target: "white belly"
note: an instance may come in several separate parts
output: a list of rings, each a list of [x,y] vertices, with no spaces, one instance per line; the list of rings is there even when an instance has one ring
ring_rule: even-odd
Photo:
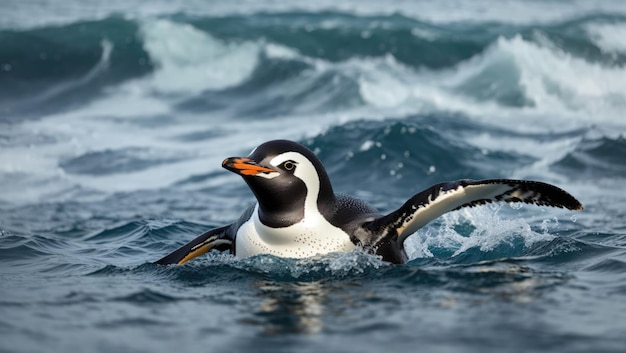
[[[348,235],[339,228],[332,225],[320,215],[308,215],[303,221],[284,228],[270,228],[262,224],[258,217],[258,209],[255,208],[252,217],[238,229],[236,240],[236,255],[239,259],[261,254],[269,254],[282,257],[295,258],[302,258],[334,252],[347,252],[355,248]]]

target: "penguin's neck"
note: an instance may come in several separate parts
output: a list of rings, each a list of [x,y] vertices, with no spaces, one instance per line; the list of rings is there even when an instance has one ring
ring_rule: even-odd
[[[336,199],[333,190],[328,183],[322,192],[320,192],[320,182],[316,180],[305,185],[304,195],[283,195],[272,197],[272,195],[256,195],[258,200],[264,200],[264,202],[258,202],[257,212],[260,221],[265,225],[274,228],[284,228],[311,218],[333,213],[336,203]]]

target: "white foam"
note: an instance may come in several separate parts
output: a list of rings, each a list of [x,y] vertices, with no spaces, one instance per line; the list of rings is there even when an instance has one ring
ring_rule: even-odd
[[[521,84],[526,94],[536,105],[536,109],[546,113],[553,111],[579,113],[577,118],[584,119],[583,115],[588,116],[589,122],[597,122],[608,120],[623,121],[622,112],[626,105],[626,70],[622,68],[605,67],[598,63],[591,63],[564,52],[554,47],[548,48],[539,46],[524,40],[517,36],[510,40],[499,40],[499,46],[513,55],[521,72]]]
[[[601,123],[608,123],[623,127],[626,123],[622,113],[626,107],[626,68],[605,66],[575,57],[548,43],[541,45],[516,36],[512,38],[499,38],[492,46],[482,53],[449,69],[415,71],[399,63],[390,56],[384,59],[364,59],[353,65],[362,72],[359,81],[361,95],[366,102],[374,107],[401,114],[411,113],[430,113],[436,111],[459,112],[489,123],[509,128],[513,123],[518,130],[538,131],[548,129],[560,131]],[[530,104],[518,106],[494,100],[503,90],[522,95]],[[475,89],[494,89],[492,93],[476,92]],[[476,82],[489,81],[490,85],[475,86]]]
[[[157,71],[153,75],[152,87],[162,93],[188,93],[199,92],[209,89],[222,89],[239,84],[251,74],[257,64],[260,46],[253,42],[231,43],[224,43],[205,32],[197,29],[190,25],[161,19],[143,20],[140,27],[144,42],[144,47],[157,67]]]
[[[268,58],[285,59],[305,59],[305,57],[301,56],[296,50],[282,45],[271,43],[266,43],[265,48],[265,53]]]
[[[622,23],[593,23],[586,26],[585,29],[590,39],[605,53],[626,53],[626,24]]]
[[[375,106],[384,108],[397,106],[403,104],[408,98],[410,93],[404,80],[402,74],[407,74],[410,70],[399,63],[396,60],[392,55],[388,55],[382,60],[356,60],[352,62],[357,66],[359,73],[360,92],[365,101]]]
[[[489,252],[502,245],[514,246],[514,240],[521,238],[526,248],[538,242],[544,242],[553,240],[555,236],[550,233],[547,225],[542,233],[534,232],[525,220],[520,218],[501,218],[497,211],[501,207],[510,207],[505,205],[491,205],[489,206],[462,210],[445,214],[442,218],[442,224],[438,227],[426,227],[409,237],[405,242],[405,248],[410,258],[434,257],[431,249],[439,248],[451,252],[453,257],[461,254],[473,248],[477,248],[484,252]],[[453,228],[464,223],[468,223],[475,228],[468,236],[461,235]]]

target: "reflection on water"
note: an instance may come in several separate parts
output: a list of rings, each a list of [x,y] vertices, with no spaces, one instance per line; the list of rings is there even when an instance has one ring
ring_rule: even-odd
[[[469,265],[464,265],[455,269],[454,275],[458,279],[463,278],[463,282],[457,282],[457,286],[451,287],[454,291],[450,294],[467,293],[479,293],[480,297],[522,303],[530,303],[539,299],[554,288],[568,281],[571,277],[555,271],[545,272],[535,270],[530,267],[520,263],[516,263],[514,259],[502,260],[491,260]],[[446,270],[449,276],[453,272]]]
[[[292,281],[260,279],[254,283],[255,300],[251,309],[252,317],[247,317],[246,323],[261,327],[262,334],[269,335],[292,334],[316,334],[324,331],[341,329],[339,322],[348,322],[378,327],[380,323],[375,319],[386,321],[389,315],[403,310],[402,308],[411,307],[413,301],[419,302],[423,310],[431,306],[439,309],[443,307],[451,309],[466,301],[459,298],[472,297],[473,303],[504,302],[531,303],[541,298],[557,286],[566,282],[569,278],[558,272],[541,272],[512,260],[492,260],[474,264],[457,266],[452,269],[436,267],[417,271],[412,267],[400,266],[391,269],[379,280],[373,279],[369,285],[357,284],[351,281],[330,281],[323,279],[308,281]],[[411,284],[414,290],[403,290],[402,300],[392,299],[380,293],[396,287],[398,281],[403,281],[402,287]],[[350,288],[354,285],[359,288],[358,293],[351,293]]]
[[[285,333],[312,334],[320,332],[323,327],[323,317],[325,300],[329,289],[322,281],[306,282],[278,282],[267,280],[258,281],[259,294],[262,298],[259,309],[255,313],[259,324],[263,325],[263,333],[271,335]]]

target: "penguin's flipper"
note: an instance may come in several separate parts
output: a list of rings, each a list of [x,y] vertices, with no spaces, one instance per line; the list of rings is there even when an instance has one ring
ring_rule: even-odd
[[[583,206],[578,200],[565,191],[553,185],[541,182],[533,181],[502,179],[490,179],[481,181],[465,180],[437,184],[415,195],[397,210],[387,215],[370,222],[367,226],[370,230],[391,232],[397,234],[397,240],[401,245],[407,237],[434,219],[450,211],[457,210],[464,207],[470,207],[495,202],[521,202],[538,205],[565,208],[571,210],[582,210]]]
[[[158,260],[153,263],[163,265],[172,264],[176,264],[180,265],[213,249],[224,250],[232,249],[234,238],[229,231],[231,225],[230,225],[210,230],[202,234],[178,249]]]

